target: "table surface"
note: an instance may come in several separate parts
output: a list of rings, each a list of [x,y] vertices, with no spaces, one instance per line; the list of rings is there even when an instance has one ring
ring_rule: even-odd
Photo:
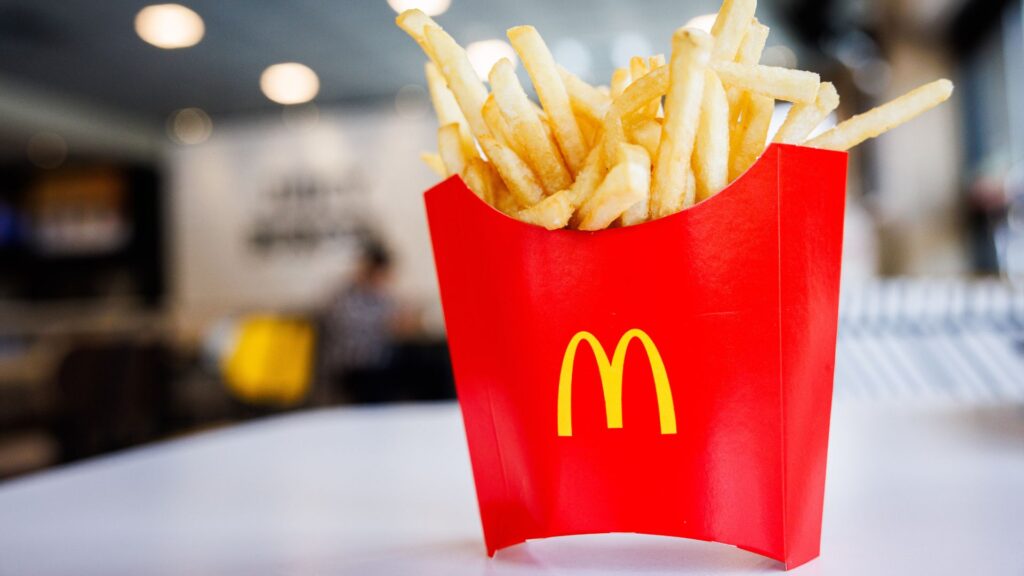
[[[501,551],[491,560],[484,553],[464,435],[456,404],[330,409],[269,419],[133,450],[0,484],[0,575],[355,574],[719,574],[781,573],[781,564],[723,544],[637,535],[579,536],[533,541]],[[821,557],[792,572],[799,575],[964,574],[1024,574],[1024,406],[1014,403],[884,402],[839,398],[834,407]]]

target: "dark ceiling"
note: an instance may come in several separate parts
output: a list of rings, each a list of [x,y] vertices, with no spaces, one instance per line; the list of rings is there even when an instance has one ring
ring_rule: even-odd
[[[321,77],[321,91],[316,101],[323,103],[362,101],[393,96],[404,83],[421,83],[423,58],[415,44],[393,25],[394,13],[384,0],[315,1],[229,0],[191,0],[182,2],[203,16],[207,31],[200,45],[182,50],[162,50],[144,43],[133,31],[133,16],[148,3],[140,0],[0,0],[0,75],[152,121],[163,121],[167,114],[182,107],[199,106],[214,115],[249,113],[275,107],[258,90],[259,75],[269,64],[295,60],[311,66]],[[451,9],[438,19],[462,42],[502,36],[507,26],[533,22],[551,43],[568,36],[583,43],[593,55],[595,73],[604,79],[610,71],[609,39],[621,33],[639,33],[649,38],[655,49],[665,51],[672,30],[693,16],[717,10],[718,0],[621,2],[613,0],[453,0]],[[762,20],[773,21],[762,9]]]
[[[164,50],[148,45],[136,36],[132,25],[136,13],[150,2],[135,0],[0,0],[0,80],[11,79],[52,94],[108,109],[156,125],[178,108],[197,106],[218,117],[276,109],[259,91],[259,75],[269,64],[294,60],[312,67],[321,78],[319,103],[362,102],[390,98],[406,83],[422,84],[422,56],[415,44],[393,25],[394,13],[385,0],[318,1],[312,0],[180,0],[203,17],[207,31],[200,45],[182,50]],[[627,34],[646,38],[654,51],[667,52],[671,32],[692,17],[716,11],[721,0],[453,0],[450,10],[437,19],[462,43],[504,35],[505,28],[522,23],[535,24],[551,45],[568,38],[579,42],[591,56],[594,79],[606,80],[613,67],[611,49],[615,38]],[[822,51],[821,32],[852,25],[876,0],[761,0],[757,16],[774,29],[769,44],[788,43],[802,56],[800,65],[814,67]],[[963,0],[899,0],[922,11],[958,3]]]

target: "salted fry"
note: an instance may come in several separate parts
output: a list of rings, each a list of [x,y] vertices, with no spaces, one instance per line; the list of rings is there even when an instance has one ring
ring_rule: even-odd
[[[513,47],[518,54],[532,81],[541,104],[548,115],[554,138],[571,173],[575,174],[581,168],[587,154],[587,147],[579,126],[573,113],[569,96],[549,49],[535,28],[531,26],[518,26],[508,30],[507,35]]]
[[[611,101],[608,95],[587,83],[561,66],[558,66],[559,72],[569,96],[571,105],[576,113],[585,115],[595,122],[603,122],[608,107]]]
[[[480,144],[491,163],[507,186],[509,191],[520,205],[529,206],[539,201],[544,195],[543,189],[537,177],[526,163],[510,149],[502,145],[492,137],[486,136],[478,140]]]
[[[745,33],[735,60],[738,64],[754,65],[759,63],[770,31],[768,27],[760,23],[757,19],[753,18]],[[735,143],[742,133],[743,127],[740,123],[740,113],[747,105],[751,93],[738,87],[726,86],[726,92],[729,104],[730,114],[730,142]]]
[[[766,96],[754,94],[749,99],[743,113],[745,127],[736,143],[736,148],[733,152],[729,172],[729,180],[734,180],[751,167],[765,149],[772,116],[774,112],[774,100]]]
[[[570,188],[570,200],[574,209],[578,208],[590,199],[604,178],[607,172],[607,168],[602,151],[602,146],[599,141],[591,150],[576,180]]]
[[[458,124],[453,123],[442,126],[438,129],[438,149],[446,170],[447,175],[461,174],[466,166],[467,160],[463,152],[462,145],[460,138]]]
[[[665,56],[661,54],[649,57],[648,73],[665,66],[666,62]],[[661,101],[660,97],[650,104],[654,111],[654,118],[662,117]]]
[[[650,157],[642,147],[627,144],[623,144],[620,148],[618,161],[592,196],[580,209],[579,230],[592,231],[605,229],[631,207],[644,199],[649,190],[651,174]]]
[[[550,136],[543,122],[534,109],[514,72],[513,66],[509,60],[503,58],[496,63],[491,71],[490,82],[495,101],[525,154],[523,158],[537,175],[545,193],[550,194],[569,187],[572,181],[570,174],[554,141]]]
[[[656,102],[669,90],[669,66],[663,66],[652,71],[632,84],[618,97],[614,100],[605,119],[604,130],[604,147],[605,161],[608,165],[613,163],[620,145],[625,142],[625,128],[623,124],[624,118],[652,102]]]
[[[725,187],[729,181],[729,146],[730,134],[728,101],[725,90],[721,82],[713,71],[707,69],[706,74],[703,101],[692,164],[696,185],[696,201],[701,201],[710,197]]]
[[[657,119],[643,121],[630,127],[628,138],[630,142],[641,146],[646,149],[652,158],[656,157],[659,144],[662,126],[661,122]]]
[[[724,61],[732,61],[736,55],[748,26],[753,19],[756,8],[756,0],[724,0],[711,31],[714,42],[712,53],[712,59]]]
[[[433,50],[426,38],[425,29],[429,27],[441,28],[436,22],[419,9],[410,9],[402,12],[396,18],[396,24],[411,37],[414,39],[431,61],[436,61]]]
[[[711,52],[712,38],[700,30],[683,28],[673,34],[673,47],[670,64],[670,85],[664,102],[665,116],[651,190],[651,217],[658,218],[677,212],[693,203],[686,190],[686,173],[689,169],[698,125],[706,71]]]
[[[510,148],[521,158],[525,157],[525,152],[521,147],[518,140],[499,109],[493,94],[489,94],[482,109],[482,114],[489,130],[494,138],[503,145]]]
[[[747,28],[745,32],[734,62],[741,64],[750,65],[755,65],[759,63],[770,33],[770,28],[760,22],[757,18],[753,18]]]
[[[467,159],[478,156],[474,140],[469,130],[467,121],[459,106],[436,65],[432,62],[426,62],[425,67],[425,73],[427,80],[429,94],[440,126],[453,123],[459,125],[459,134],[463,149],[463,153]]]
[[[819,76],[812,72],[760,65],[746,65],[733,62],[714,62],[713,67],[724,84],[754,93],[768,96],[774,99],[800,103],[809,103],[815,100],[820,82]]]
[[[833,150],[846,150],[908,121],[944,102],[952,95],[953,85],[949,80],[941,79],[920,87],[890,102],[863,114],[850,118],[822,135],[807,142],[805,146]]]
[[[439,154],[427,152],[420,152],[420,160],[425,164],[440,177],[444,178],[448,176],[447,170],[444,163]]]
[[[630,72],[632,80],[631,85],[649,73],[652,68],[649,68],[647,59],[639,57],[633,57],[630,62]],[[634,121],[639,122],[648,119],[654,119],[657,115],[660,105],[660,99],[655,99],[650,102],[636,111]]]
[[[545,198],[532,206],[519,211],[515,216],[521,221],[543,227],[549,230],[563,229],[567,226],[574,211],[572,200],[572,193],[569,188]]]
[[[814,103],[810,104],[794,104],[789,111],[784,122],[774,137],[773,142],[793,144],[802,143],[821,122],[839,106],[839,96],[833,84],[825,82],[820,85],[819,91]]]
[[[618,222],[621,226],[631,226],[640,224],[650,219],[650,155],[642,147],[638,150],[636,146],[624,145],[622,149],[627,156],[625,161],[634,163],[636,169],[644,171],[647,175],[646,181],[640,180],[636,181],[637,193],[642,197],[631,206],[619,217]],[[644,150],[644,154],[640,154],[639,150]]]
[[[612,99],[618,98],[628,86],[631,81],[629,70],[625,68],[618,68],[613,72],[610,89]]]
[[[490,188],[490,176],[488,172],[490,169],[487,163],[478,157],[474,157],[469,160],[461,176],[466,185],[482,200],[487,203],[493,205],[494,201]]]
[[[517,199],[509,190],[507,186],[495,168],[492,162],[486,163],[488,180],[488,188],[491,198],[491,204],[498,210],[510,216],[514,217],[523,207]]]
[[[487,90],[475,72],[464,49],[456,43],[452,37],[439,27],[427,26],[423,31],[436,63],[467,120],[470,130],[477,139],[490,135],[482,116],[482,108],[487,96]]]

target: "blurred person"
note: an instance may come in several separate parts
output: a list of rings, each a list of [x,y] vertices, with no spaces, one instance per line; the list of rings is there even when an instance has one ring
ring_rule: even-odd
[[[349,284],[332,297],[325,311],[323,340],[324,368],[327,384],[355,403],[380,403],[399,399],[400,391],[394,377],[394,370],[396,326],[399,320],[398,308],[389,290],[392,268],[391,254],[379,240],[365,240],[362,245],[360,259],[355,275]]]

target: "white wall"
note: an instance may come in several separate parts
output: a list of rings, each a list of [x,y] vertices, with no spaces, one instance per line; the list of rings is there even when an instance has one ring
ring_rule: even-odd
[[[424,307],[430,329],[441,330],[437,289],[421,193],[439,180],[418,159],[420,151],[436,148],[435,123],[430,117],[413,120],[400,118],[391,109],[321,110],[319,122],[301,127],[289,126],[276,116],[215,127],[212,138],[200,145],[174,148],[167,154],[172,221],[169,237],[172,245],[172,294],[178,311],[186,317],[211,319],[221,314],[242,310],[305,309],[316,305],[350,272],[354,254],[353,242],[331,242],[308,252],[283,250],[260,254],[247,240],[256,217],[266,206],[262,201],[268,190],[292,174],[310,176],[330,186],[354,186],[367,191],[364,199],[333,210],[356,210],[370,219],[396,256],[395,289],[405,301]]]

